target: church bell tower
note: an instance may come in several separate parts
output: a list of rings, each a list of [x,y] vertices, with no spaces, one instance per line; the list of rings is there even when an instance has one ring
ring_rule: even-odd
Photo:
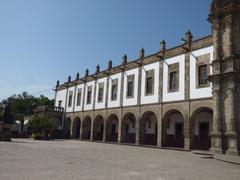
[[[211,136],[211,143],[212,145],[211,150],[215,152],[221,152],[229,154],[239,154],[240,146],[240,0],[213,0],[210,9],[209,21],[212,25],[212,29],[214,52],[214,59],[212,63],[212,75],[208,77],[213,86],[213,126]]]

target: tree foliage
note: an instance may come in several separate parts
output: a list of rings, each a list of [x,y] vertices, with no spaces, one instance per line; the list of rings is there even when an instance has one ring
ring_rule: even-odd
[[[52,100],[50,100],[46,97],[42,95],[39,97],[35,97],[31,95],[30,95],[26,92],[21,93],[23,94],[14,95],[2,101],[1,104],[4,105],[12,116],[11,118],[14,120],[20,120],[23,124],[24,118],[25,116],[29,116],[34,114],[34,110],[35,110],[37,106],[42,106],[42,105],[51,107],[54,106],[54,101]]]
[[[38,133],[43,135],[44,132],[46,132],[46,130],[53,127],[53,125],[52,121],[48,116],[44,115],[35,115],[30,121],[28,125],[28,126],[34,133]]]

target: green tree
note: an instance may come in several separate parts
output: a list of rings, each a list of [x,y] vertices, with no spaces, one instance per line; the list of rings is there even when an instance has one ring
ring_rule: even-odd
[[[36,105],[39,106],[44,106],[53,107],[54,105],[54,100],[50,100],[50,99],[42,95],[41,95],[37,98],[36,99]]]
[[[2,114],[2,121],[7,124],[12,124],[14,122],[14,118],[12,113],[11,110],[10,106],[8,105],[6,105],[6,106],[3,113]]]
[[[42,106],[42,105],[50,107],[53,107],[54,105],[54,100],[50,100],[46,97],[42,95],[39,97],[35,97],[31,95],[30,95],[26,92],[21,93],[23,94],[14,95],[10,97],[5,100],[3,100],[1,104],[8,108],[8,115],[11,115],[14,117],[11,117],[12,120],[19,120],[21,124],[21,132],[23,132],[24,122],[25,120],[23,119],[27,116],[29,116],[33,115],[35,110],[37,106]],[[8,120],[9,119],[11,118],[8,116]]]
[[[29,122],[28,126],[33,132],[34,133],[43,135],[41,136],[43,137],[47,130],[48,129],[53,127],[53,125],[52,121],[48,116],[44,115],[35,115]]]
[[[29,116],[33,114],[34,113],[35,97],[34,97],[30,95],[26,92],[21,93],[23,94],[14,95],[10,97],[6,100],[7,102],[6,104],[10,107],[11,111],[14,116],[15,120],[19,120],[21,125],[20,133],[21,132],[23,132],[24,122],[25,121],[24,118],[25,116]]]

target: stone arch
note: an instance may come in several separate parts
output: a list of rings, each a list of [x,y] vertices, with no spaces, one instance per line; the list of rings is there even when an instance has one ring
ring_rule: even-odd
[[[104,122],[103,116],[102,115],[98,115],[94,120],[93,129],[93,140],[98,141],[102,141],[103,139]]]
[[[133,113],[126,113],[123,118],[121,124],[122,122],[121,131],[121,142],[126,143],[135,143],[136,141],[136,118]]]
[[[140,144],[149,145],[157,145],[158,129],[158,121],[157,117],[155,113],[151,111],[146,111],[142,116],[140,120],[140,125],[139,129],[140,131],[139,136],[140,134],[139,141],[140,139]]]
[[[68,117],[64,120],[64,128],[63,129],[64,137],[69,139],[71,135],[71,119],[72,118]]]
[[[162,120],[162,146],[165,147],[169,147],[184,148],[184,118],[181,112],[175,109],[172,109],[165,113]]]
[[[79,139],[80,137],[80,133],[81,121],[79,117],[76,117],[73,122],[72,131],[72,138]]]
[[[86,116],[83,121],[82,124],[82,139],[85,140],[90,140],[91,134],[91,121],[92,121],[90,116]]]
[[[117,142],[118,140],[118,134],[119,120],[116,114],[111,114],[108,118],[106,124],[106,141],[111,142]]]
[[[193,112],[190,119],[190,145],[191,149],[208,150],[210,149],[211,145],[210,134],[212,127],[213,115],[213,111],[211,108],[205,107],[200,107]]]

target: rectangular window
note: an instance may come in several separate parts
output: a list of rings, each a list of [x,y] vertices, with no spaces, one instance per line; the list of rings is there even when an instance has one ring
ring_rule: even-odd
[[[129,98],[133,98],[134,96],[134,75],[130,75],[132,76],[128,76],[127,79],[127,97]]]
[[[70,91],[69,94],[68,103],[68,107],[71,107],[72,105],[73,91]]]
[[[196,58],[196,88],[202,88],[209,87],[210,85],[210,84],[208,80],[208,76],[210,73],[210,54],[203,54],[205,55],[201,55],[197,57]]]
[[[168,67],[168,93],[175,92],[179,91],[179,63],[173,63],[175,64],[170,64]]]
[[[58,103],[58,107],[62,107],[62,100],[59,100]]]
[[[100,83],[99,85],[98,94],[98,103],[101,102],[103,102],[103,97],[104,87],[104,83]]]
[[[177,72],[175,71],[176,72],[171,72],[170,75],[170,83],[169,81],[170,85],[169,87],[170,89],[168,90],[173,91],[175,91],[177,88]]]
[[[151,71],[147,71],[146,74],[146,80],[145,87],[146,85],[145,89],[146,95],[152,95],[154,91],[154,70],[149,70]]]
[[[88,89],[87,94],[87,104],[91,104],[92,96],[92,86],[88,86],[87,91]]]
[[[82,93],[82,89],[78,89],[77,98],[77,106],[80,106],[81,104],[81,99]]]
[[[111,98],[112,101],[117,100],[118,85],[118,79],[114,80],[113,79],[112,84]]]
[[[199,83],[198,81],[199,85],[200,86],[207,85],[208,84],[207,65],[200,65],[198,71],[199,75],[198,73],[199,77]]]

